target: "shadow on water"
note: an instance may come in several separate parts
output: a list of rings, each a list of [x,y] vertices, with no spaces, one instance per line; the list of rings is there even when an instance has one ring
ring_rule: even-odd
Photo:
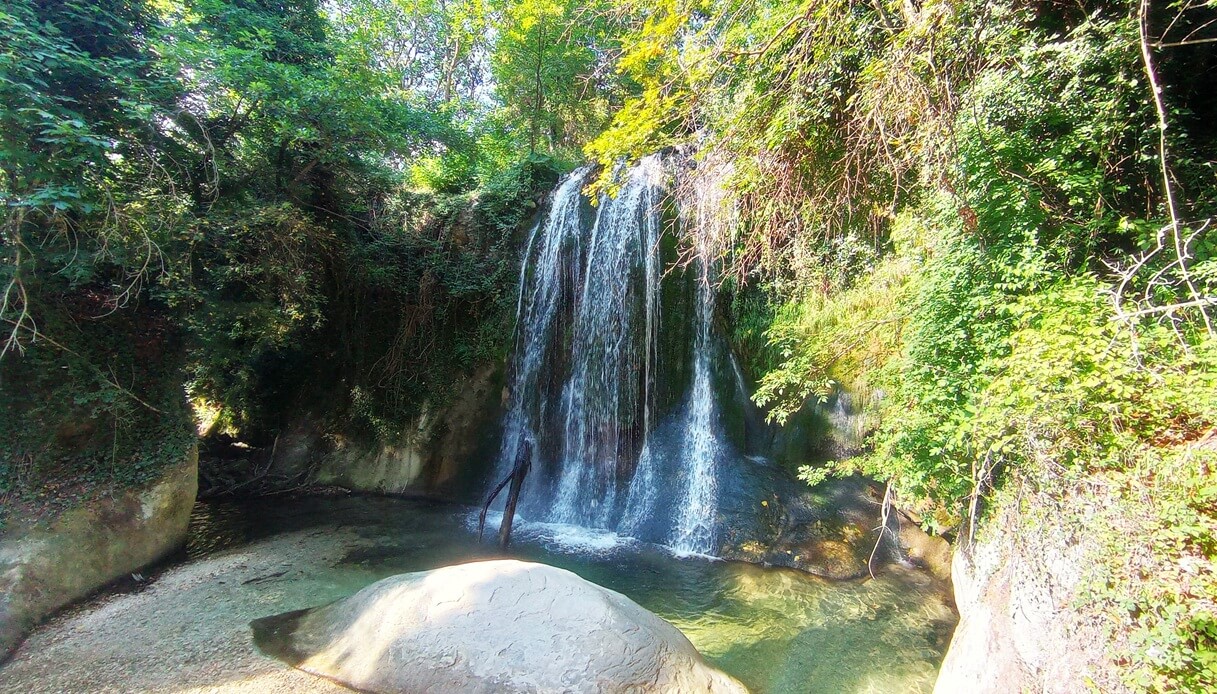
[[[555,565],[627,596],[677,626],[708,659],[758,692],[929,692],[956,620],[947,599],[925,574],[897,569],[870,581],[833,582],[793,570],[698,558],[678,558],[665,548],[611,535],[589,535],[585,529],[519,522],[508,556]],[[477,544],[475,512],[467,507],[391,498],[354,496],[284,500],[273,504],[231,502],[199,504],[188,549],[192,558],[201,558],[287,532],[338,530],[355,533],[361,541],[347,550],[331,568],[336,582],[357,585],[391,575],[502,555],[490,544]]]

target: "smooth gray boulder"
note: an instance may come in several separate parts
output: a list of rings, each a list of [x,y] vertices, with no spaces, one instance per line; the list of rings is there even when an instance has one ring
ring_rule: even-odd
[[[589,582],[568,571],[542,564],[496,559],[389,577],[331,605],[254,620],[254,639],[259,649],[296,667],[363,691],[383,694],[426,692],[747,692],[741,683],[707,664],[686,637],[672,625],[622,595]]]

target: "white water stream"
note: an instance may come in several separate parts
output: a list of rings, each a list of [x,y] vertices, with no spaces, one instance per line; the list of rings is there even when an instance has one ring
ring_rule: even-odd
[[[695,307],[689,316],[663,316],[662,211],[668,165],[656,154],[623,172],[620,192],[591,206],[581,192],[590,172],[584,168],[571,174],[555,189],[549,211],[530,233],[520,277],[516,344],[509,387],[510,399],[497,473],[508,473],[524,440],[534,439],[538,458],[521,496],[519,512],[527,520],[607,530],[634,537],[644,533],[682,553],[712,554],[715,548],[718,475],[723,450],[712,378],[713,259],[704,243],[697,248]],[[656,386],[661,377],[660,339],[665,320],[692,328],[691,379],[686,393],[670,412],[657,412]],[[676,445],[657,446],[652,438],[666,416],[677,424]],[[703,214],[700,205],[691,219],[696,224]]]

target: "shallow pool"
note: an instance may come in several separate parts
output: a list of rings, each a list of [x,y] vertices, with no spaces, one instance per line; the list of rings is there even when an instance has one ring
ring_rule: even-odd
[[[517,525],[510,556],[559,566],[626,595],[679,627],[707,658],[757,692],[929,692],[957,619],[941,587],[922,572],[897,567],[874,579],[834,583],[796,571],[675,555],[667,549],[596,531],[526,522]],[[491,546],[477,543],[475,514],[466,507],[380,497],[329,497],[198,504],[187,549],[190,559],[200,559],[288,531],[340,529],[361,539],[327,570],[333,574],[295,583],[316,605],[348,594],[377,579],[396,573],[422,570],[497,555]],[[493,517],[488,538],[498,524]]]

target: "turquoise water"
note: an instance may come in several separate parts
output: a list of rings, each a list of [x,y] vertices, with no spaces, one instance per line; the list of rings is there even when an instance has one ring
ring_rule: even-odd
[[[759,693],[838,692],[929,692],[956,620],[943,592],[922,572],[898,568],[863,582],[831,582],[788,569],[767,569],[743,563],[675,556],[668,550],[608,534],[571,527],[525,523],[518,525],[510,556],[558,566],[624,594],[678,626],[708,659]],[[497,555],[490,546],[477,544],[475,521],[470,508],[380,497],[333,497],[235,503],[208,503],[197,506],[187,552],[194,559],[286,532],[310,529],[343,528],[364,540],[333,565],[331,574],[309,582],[330,587],[316,596],[318,604],[349,593],[381,577]]]

